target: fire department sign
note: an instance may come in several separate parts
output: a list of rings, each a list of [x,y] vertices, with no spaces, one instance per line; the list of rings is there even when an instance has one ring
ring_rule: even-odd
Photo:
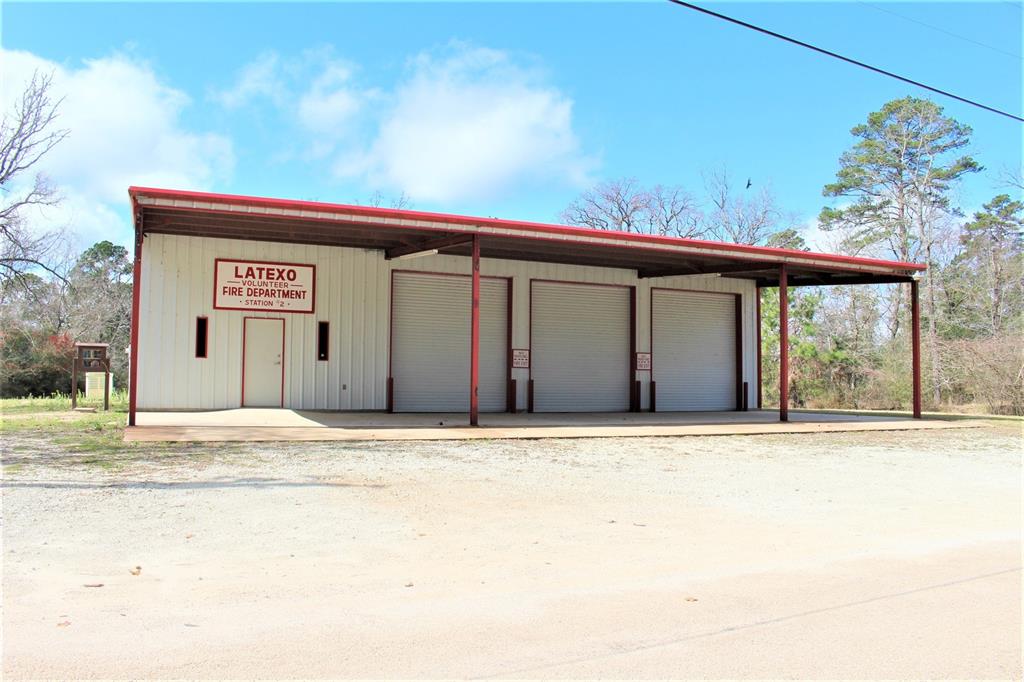
[[[214,309],[300,313],[313,313],[315,308],[315,265],[224,259],[215,259]]]

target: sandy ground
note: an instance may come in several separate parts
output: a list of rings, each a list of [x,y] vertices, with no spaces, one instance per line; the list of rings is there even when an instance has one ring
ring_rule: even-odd
[[[744,437],[418,443],[260,443],[141,461],[115,473],[64,464],[40,443],[12,438],[5,446],[7,460],[24,462],[3,481],[3,671],[6,677],[201,678],[445,677],[642,678],[1017,678],[1021,676],[1021,438],[1019,428]]]

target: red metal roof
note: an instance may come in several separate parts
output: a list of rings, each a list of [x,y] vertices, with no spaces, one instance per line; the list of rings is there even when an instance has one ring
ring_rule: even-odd
[[[667,236],[650,235],[534,222],[344,204],[131,186],[128,191],[134,208],[140,197],[158,200],[255,207],[270,210],[282,210],[345,214],[392,221],[418,221],[446,226],[483,227],[515,230],[538,239],[550,238],[557,234],[562,242],[577,237],[581,244],[589,243],[594,238],[617,241],[626,246],[654,249],[661,247],[679,247],[735,254],[736,260],[755,260],[759,257],[777,259],[784,256],[787,261],[813,261],[835,264],[837,270],[845,266],[862,266],[902,274],[927,269],[924,264],[768,247]],[[164,207],[173,210],[179,207]],[[251,214],[241,213],[239,217]]]

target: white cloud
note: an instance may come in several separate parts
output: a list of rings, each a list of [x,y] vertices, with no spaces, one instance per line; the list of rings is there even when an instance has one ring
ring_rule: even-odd
[[[516,65],[506,52],[455,44],[442,55],[423,53],[411,60],[408,74],[393,93],[391,107],[383,113],[371,143],[365,150],[341,157],[334,170],[342,177],[359,177],[371,186],[404,192],[413,199],[442,202],[491,196],[520,183],[558,182],[576,186],[586,184],[590,162],[582,153],[572,126],[572,100],[533,71]]]
[[[130,247],[133,240],[132,228],[126,211],[118,212],[114,206],[69,188],[65,188],[60,192],[61,200],[56,206],[33,206],[24,211],[23,216],[32,228],[40,233],[55,231],[65,232],[67,246],[71,252],[76,253],[99,241],[106,240]],[[123,203],[127,205],[127,197]]]
[[[573,100],[548,82],[537,70],[518,65],[507,52],[453,43],[443,50],[418,54],[410,60],[394,87],[369,87],[359,81],[359,66],[336,57],[331,46],[311,49],[287,58],[272,52],[262,54],[241,69],[233,85],[211,96],[227,109],[268,102],[298,134],[282,137],[284,147],[275,158],[292,160],[295,154],[287,148],[298,139],[306,159],[327,160],[336,179],[357,181],[370,189],[400,192],[415,200],[446,202],[490,197],[522,184],[554,183],[584,187],[593,161],[582,154],[572,121]]]
[[[0,50],[0,72],[4,85],[2,104],[7,112],[34,71],[53,74],[51,95],[54,100],[62,98],[57,125],[70,131],[68,136],[32,170],[44,172],[67,198],[68,206],[58,211],[47,209],[50,214],[68,218],[70,229],[96,231],[112,217],[113,209],[127,206],[127,187],[133,184],[163,186],[181,189],[204,189],[233,171],[232,141],[220,134],[189,132],[180,119],[191,101],[186,94],[163,83],[148,65],[121,54],[84,61],[80,67],[68,67],[22,51]]]
[[[301,123],[313,133],[331,135],[337,135],[340,128],[344,127],[359,109],[361,105],[359,93],[351,87],[351,69],[342,63],[329,63],[314,81],[309,89],[301,97],[298,104],[298,116]]]
[[[283,57],[275,52],[263,53],[240,69],[235,81],[229,88],[211,93],[211,98],[230,111],[244,106],[255,107],[268,102],[284,117],[284,123],[295,127],[299,136],[286,136],[289,140],[298,139],[307,149],[305,155],[320,159],[332,153],[339,142],[352,137],[359,126],[359,117],[366,109],[367,104],[379,98],[378,90],[360,88],[355,81],[356,65],[336,57],[331,47],[306,49],[295,57]],[[277,158],[292,158],[291,152],[280,149]]]
[[[235,109],[260,97],[265,97],[282,104],[286,86],[280,71],[280,58],[276,52],[268,52],[259,56],[253,61],[243,66],[234,85],[230,88],[213,94],[213,98],[226,108]]]

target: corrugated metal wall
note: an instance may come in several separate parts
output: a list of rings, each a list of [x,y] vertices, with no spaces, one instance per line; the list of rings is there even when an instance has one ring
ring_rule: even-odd
[[[385,406],[385,379],[387,370],[388,268],[381,254],[376,251],[152,234],[146,236],[143,245],[138,402],[139,409],[218,409],[238,407],[241,403],[242,320],[246,317],[285,317],[285,407],[340,410],[381,409]],[[213,310],[214,259],[220,257],[311,264],[317,265],[316,310],[314,314]],[[209,318],[208,359],[194,359],[195,317],[203,315]],[[320,319],[330,322],[329,361],[316,360],[317,323]]]
[[[143,245],[138,398],[138,409],[218,409],[239,407],[241,399],[242,318],[281,315],[277,313],[213,310],[214,258],[241,258],[317,265],[316,314],[286,314],[285,406],[300,409],[356,410],[385,409],[388,345],[389,291],[390,269],[469,274],[469,258],[439,255],[401,261],[385,261],[382,251],[148,234]],[[529,349],[529,284],[530,278],[635,285],[637,289],[637,352],[650,351],[650,287],[673,287],[743,294],[744,381],[749,382],[749,403],[756,406],[755,287],[752,282],[721,277],[678,277],[638,280],[633,271],[608,268],[482,259],[481,274],[512,278],[513,315],[512,348]],[[194,359],[195,317],[209,316],[209,358]],[[316,321],[330,321],[330,360],[316,361]],[[525,409],[528,369],[514,369],[520,409]],[[650,372],[640,371],[642,408],[648,405]]]

